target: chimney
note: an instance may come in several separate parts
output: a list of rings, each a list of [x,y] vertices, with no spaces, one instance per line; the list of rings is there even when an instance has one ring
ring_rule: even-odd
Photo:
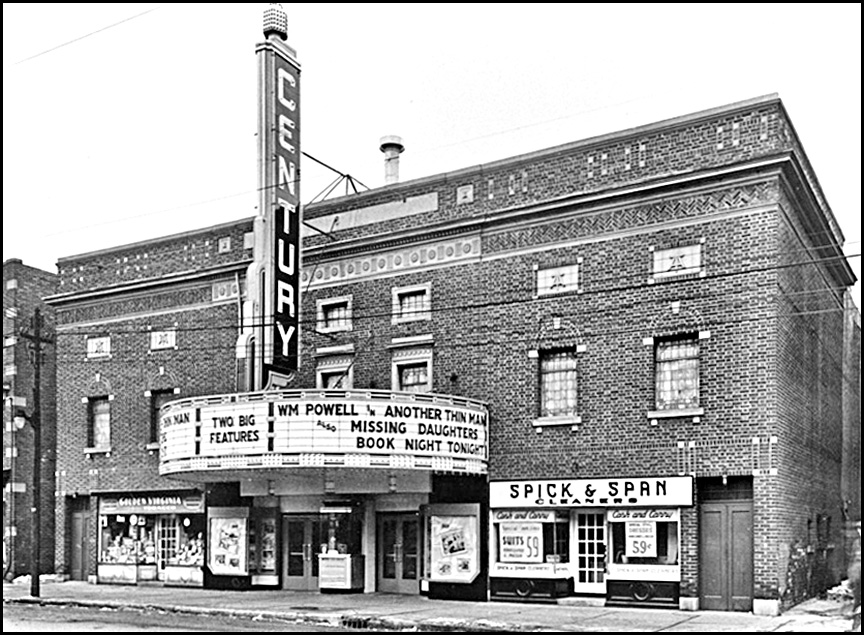
[[[405,149],[400,136],[383,136],[380,141],[380,149],[385,155],[385,184],[391,184],[399,182],[399,156]]]

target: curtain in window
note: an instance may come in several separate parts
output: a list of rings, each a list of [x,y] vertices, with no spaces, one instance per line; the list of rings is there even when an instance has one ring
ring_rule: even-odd
[[[400,390],[408,392],[426,392],[428,389],[428,368],[426,364],[409,365],[399,367]]]
[[[577,414],[577,360],[575,351],[562,351],[558,352],[545,353],[541,360],[541,416],[560,416]]]
[[[698,360],[699,350],[698,341],[694,339],[662,341],[657,344],[656,353],[656,405],[657,409],[695,408],[699,406],[698,397]]]
[[[92,409],[92,419],[93,447],[98,448],[110,448],[110,405],[108,399],[99,399],[93,401],[91,405]]]

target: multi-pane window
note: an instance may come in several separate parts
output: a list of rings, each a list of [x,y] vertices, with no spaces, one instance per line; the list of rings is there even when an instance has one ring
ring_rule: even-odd
[[[393,289],[393,323],[418,320],[426,320],[431,319],[431,297],[430,288],[427,284],[422,286],[414,287],[397,288]]]
[[[347,302],[331,304],[324,309],[324,325],[326,329],[347,328],[349,315]]]
[[[419,362],[415,363],[401,364],[398,367],[398,379],[399,383],[398,390],[406,392],[426,392],[431,389],[430,384],[429,367],[427,362]]]
[[[110,449],[110,402],[108,397],[93,397],[88,400],[88,447],[99,449]]]
[[[150,396],[150,432],[149,439],[150,443],[156,443],[159,439],[159,428],[160,410],[163,405],[174,398],[175,393],[173,389],[164,389],[151,391]]]
[[[657,341],[655,349],[655,380],[656,406],[657,410],[669,410],[695,408],[699,408],[699,341],[694,335],[684,338],[666,339]]]
[[[352,329],[352,307],[351,297],[332,298],[317,301],[317,326],[319,332],[347,331]]]
[[[543,352],[540,359],[541,417],[568,416],[577,416],[578,380],[577,356],[575,349]]]

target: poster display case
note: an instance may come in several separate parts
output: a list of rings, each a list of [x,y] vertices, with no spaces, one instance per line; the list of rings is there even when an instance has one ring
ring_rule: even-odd
[[[252,515],[249,519],[249,567],[252,578],[252,584],[259,586],[279,586],[278,563],[278,535],[279,519],[277,515],[278,509],[273,509],[252,509]]]
[[[248,548],[249,516],[249,509],[241,507],[212,507],[208,509],[208,530],[207,561],[211,574],[218,576],[249,576]]]

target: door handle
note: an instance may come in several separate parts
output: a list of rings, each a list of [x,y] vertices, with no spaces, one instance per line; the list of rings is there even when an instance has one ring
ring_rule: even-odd
[[[304,543],[303,546],[303,556],[305,561],[307,561],[307,562],[311,560],[311,543]]]

